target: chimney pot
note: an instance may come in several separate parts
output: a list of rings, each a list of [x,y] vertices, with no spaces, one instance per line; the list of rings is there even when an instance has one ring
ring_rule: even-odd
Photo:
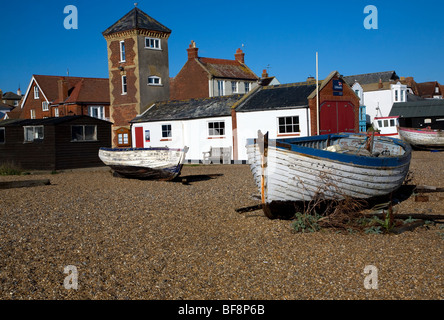
[[[188,60],[198,59],[198,49],[194,40],[192,40],[190,44],[188,50],[187,48],[188,56]]]
[[[263,69],[262,78],[267,78],[268,76],[267,70],[265,69]]]
[[[243,53],[243,52],[239,47],[236,51],[235,56],[235,60],[236,60],[241,63],[244,63],[245,59],[245,53]]]

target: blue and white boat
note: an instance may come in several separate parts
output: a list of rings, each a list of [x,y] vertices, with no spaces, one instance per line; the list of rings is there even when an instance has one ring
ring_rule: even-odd
[[[369,136],[365,134],[346,133],[284,139],[268,139],[268,132],[265,136],[259,131],[259,138],[247,140],[247,151],[249,163],[256,184],[260,191],[264,212],[270,217],[269,207],[273,203],[286,202],[311,201],[316,199],[331,200],[341,200],[347,198],[365,199],[387,195],[396,190],[402,185],[408,173],[411,159],[411,148],[409,144],[397,139],[379,136]]]
[[[156,148],[99,148],[99,157],[103,162],[117,173],[125,177],[160,180],[171,180],[180,175],[188,148],[187,146],[182,149],[176,149],[164,147]]]

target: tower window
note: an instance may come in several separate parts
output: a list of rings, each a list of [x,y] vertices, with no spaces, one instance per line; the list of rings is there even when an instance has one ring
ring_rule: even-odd
[[[120,41],[120,62],[125,62],[126,60],[125,44],[124,41]]]
[[[34,99],[39,99],[39,90],[37,86],[35,86],[34,89]]]
[[[122,76],[122,94],[127,94],[127,78],[126,76]]]
[[[156,38],[147,38],[149,37],[145,38],[145,48],[154,49],[161,49],[161,43],[160,39]]]
[[[151,85],[161,85],[161,78],[156,76],[150,76],[148,79],[148,84]]]

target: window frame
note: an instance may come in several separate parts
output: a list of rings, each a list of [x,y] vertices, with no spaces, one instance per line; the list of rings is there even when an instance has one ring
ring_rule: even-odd
[[[126,54],[125,41],[123,40],[121,41],[120,42],[120,62],[126,62]]]
[[[94,142],[98,141],[97,136],[97,125],[71,125],[71,142]],[[74,127],[82,127],[82,138],[84,139],[74,139],[73,135],[74,133],[73,131]],[[86,130],[85,132],[86,127],[94,127],[94,130],[93,139],[86,139]]]
[[[225,120],[221,120],[217,121],[208,121],[207,123],[207,127],[208,131],[207,131],[209,139],[210,138],[221,137],[225,137],[226,133]],[[218,124],[217,128],[213,125]],[[220,124],[224,124],[223,125],[221,128]],[[221,130],[222,132],[222,133],[220,132]],[[217,135],[216,133],[217,131]]]
[[[153,86],[162,86],[162,82],[160,77],[156,76],[149,76],[148,79],[148,85]],[[150,80],[154,80],[154,82],[152,83],[150,83]],[[156,79],[158,82],[159,83],[155,83]]]
[[[34,89],[34,99],[38,99],[40,98],[39,95],[39,89],[37,85],[35,85],[33,91]]]
[[[251,86],[250,82],[244,82],[244,85],[245,93],[247,93],[251,91]]]
[[[30,109],[30,119],[36,119],[36,114],[35,109]]]
[[[0,144],[5,144],[6,142],[6,128],[4,127],[0,127],[0,132],[4,132],[3,133],[2,135],[0,134]],[[3,137],[3,141],[2,141],[1,136],[4,136]]]
[[[287,116],[277,117],[277,134],[280,135],[299,135],[301,132],[300,120],[298,115],[294,115],[292,116]],[[284,123],[282,125],[280,119],[284,119]],[[291,131],[287,131],[287,130],[289,126],[291,127]],[[284,130],[284,132],[281,131],[282,127]],[[297,122],[293,122],[296,118]],[[288,123],[287,120],[292,120]],[[297,130],[294,130],[296,126]]]
[[[237,81],[231,81],[231,85],[232,93],[239,93],[239,82]]]
[[[42,104],[42,111],[49,111],[49,103],[47,101],[43,101]]]
[[[170,124],[162,124],[161,127],[161,135],[162,139],[171,139],[172,137],[172,125]],[[166,129],[163,127],[167,127]],[[165,134],[166,132],[166,136]]]
[[[162,50],[161,41],[161,39],[160,38],[150,37],[145,37],[145,47],[146,49],[157,50]],[[153,45],[151,45],[151,41],[153,41]],[[149,44],[148,42],[149,40]],[[156,44],[157,42],[157,46]]]
[[[105,107],[103,106],[88,106],[88,114],[89,116],[97,119],[101,119],[104,120],[105,118]],[[97,110],[97,117],[93,115],[93,110]]]
[[[37,140],[38,141],[43,141],[44,139],[44,127],[43,125],[40,125],[36,126],[24,126],[24,143],[32,143]],[[32,140],[29,140],[27,134],[27,129],[31,129],[32,127]],[[41,130],[41,137],[36,137],[36,128],[42,129]]]
[[[217,80],[218,96],[224,96],[225,94],[225,81],[223,80]]]
[[[126,75],[122,75],[121,79],[122,85],[122,95],[127,95],[128,91],[127,81],[127,77]]]

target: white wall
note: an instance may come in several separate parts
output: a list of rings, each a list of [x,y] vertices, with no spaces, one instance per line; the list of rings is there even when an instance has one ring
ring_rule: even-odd
[[[292,136],[295,137],[302,136],[300,137],[308,136],[310,131],[309,116],[308,106],[307,108],[303,108],[284,110],[261,111],[253,112],[236,112],[237,124],[238,150],[238,160],[247,160],[246,145],[247,138],[257,138],[257,133],[259,129],[264,134],[269,131],[269,139],[276,139],[278,136],[278,118],[280,117],[299,116],[299,120],[300,134]]]
[[[203,152],[209,151],[211,147],[227,147],[232,146],[232,122],[231,117],[216,117],[214,118],[197,119],[189,120],[163,121],[155,122],[137,123],[132,126],[132,135],[133,147],[135,147],[135,127],[143,127],[143,130],[150,130],[151,137],[150,142],[144,142],[144,148],[155,147],[181,148],[185,146],[190,147],[185,160],[203,160]],[[208,122],[215,122],[218,121],[225,121],[225,136],[218,138],[210,137],[208,133]],[[172,134],[171,141],[160,141],[166,138],[162,138],[162,125],[172,124]]]
[[[378,90],[376,91],[372,91],[364,92],[364,101],[366,108],[366,114],[370,116],[370,122],[373,123],[375,117],[385,116],[384,117],[388,116],[391,110],[393,104],[392,91],[390,90]],[[380,112],[376,109],[379,105]]]

